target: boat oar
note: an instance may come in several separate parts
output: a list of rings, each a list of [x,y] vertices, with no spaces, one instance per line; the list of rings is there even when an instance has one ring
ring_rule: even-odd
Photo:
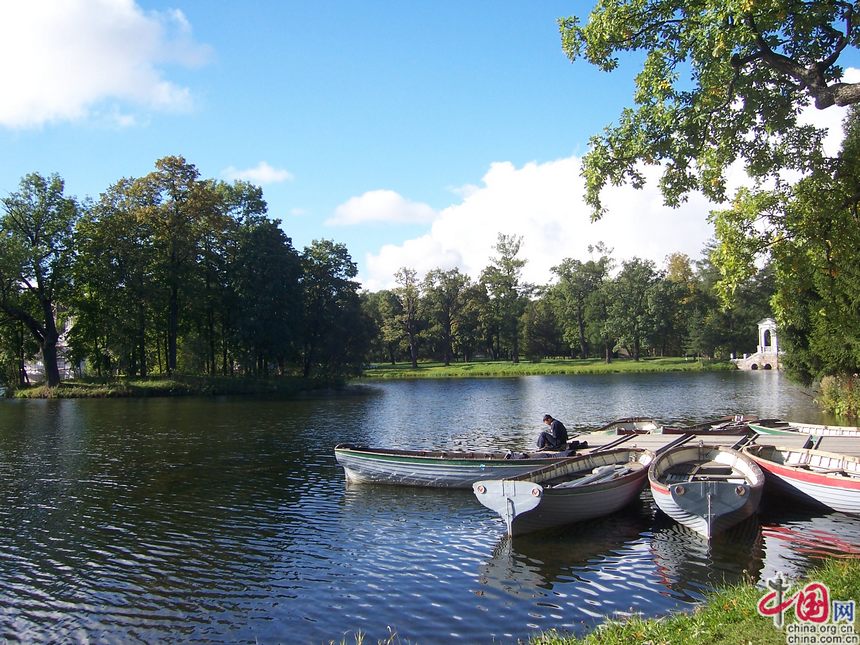
[[[621,435],[616,439],[604,445],[598,447],[591,451],[592,453],[599,452],[607,450],[612,449],[629,440],[639,435],[632,434],[627,435]]]
[[[691,434],[685,434],[680,436],[676,439],[667,444],[660,448],[654,451],[657,455],[661,454],[676,447],[684,444],[693,439],[695,435]]]

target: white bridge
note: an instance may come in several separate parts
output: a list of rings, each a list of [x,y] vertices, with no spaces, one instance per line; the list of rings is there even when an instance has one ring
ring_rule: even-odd
[[[744,370],[775,370],[781,368],[780,353],[776,328],[776,321],[772,318],[766,318],[758,323],[759,335],[758,351],[750,355],[745,354],[742,358],[732,359],[738,368]]]

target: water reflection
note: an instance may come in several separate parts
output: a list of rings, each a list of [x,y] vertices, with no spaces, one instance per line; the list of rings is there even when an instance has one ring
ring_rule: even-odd
[[[721,586],[757,581],[763,566],[764,553],[762,533],[758,518],[754,516],[707,541],[698,534],[659,513],[655,517],[650,542],[650,546],[664,592],[683,602],[695,602],[701,600],[705,592]]]
[[[640,503],[610,517],[540,535],[502,540],[497,516],[476,503],[470,491],[439,491],[390,487],[346,487],[331,450],[339,442],[424,448],[529,448],[547,411],[574,429],[595,428],[618,416],[649,415],[668,422],[694,422],[737,411],[822,422],[809,398],[775,374],[744,374],[603,376],[376,383],[284,401],[222,398],[88,401],[0,401],[0,642],[336,642],[361,630],[370,642],[388,637],[390,625],[404,642],[515,642],[552,627],[583,632],[607,617],[636,611],[651,616],[691,607],[706,589],[755,571],[761,580],[778,570],[798,576],[825,551],[855,554],[860,547],[860,520],[844,516],[805,514],[790,508],[763,512],[762,528],[708,549],[656,514],[646,491]]]
[[[596,521],[570,526],[550,532],[519,536],[514,540],[505,534],[493,549],[492,557],[479,567],[479,582],[519,598],[529,599],[546,596],[557,584],[568,583],[582,578],[582,570],[598,570],[602,562],[613,553],[622,551],[626,544],[640,540],[640,534],[648,528],[648,516],[630,510]]]
[[[860,558],[860,518],[833,512],[801,508],[789,509],[781,506],[767,508],[762,517],[763,548],[766,554],[765,563],[759,581],[766,581],[780,571],[788,577],[799,577],[812,566],[819,564],[827,557]]]

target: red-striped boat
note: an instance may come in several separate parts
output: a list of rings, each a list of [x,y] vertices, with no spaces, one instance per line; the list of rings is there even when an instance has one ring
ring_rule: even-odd
[[[820,450],[777,447],[765,445],[753,445],[743,448],[744,452],[764,470],[769,487],[802,501],[852,515],[860,515],[860,458],[842,454],[832,453]]]

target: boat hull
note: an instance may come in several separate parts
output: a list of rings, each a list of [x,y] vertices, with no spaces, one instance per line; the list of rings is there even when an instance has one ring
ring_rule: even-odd
[[[382,484],[427,487],[470,489],[473,483],[482,479],[515,477],[564,459],[549,453],[538,453],[544,456],[533,458],[506,458],[506,453],[489,453],[402,451],[355,447],[347,445],[340,445],[335,448],[335,457],[344,470],[347,482],[357,484]]]
[[[765,478],[760,468],[748,457],[737,451],[728,448],[696,445],[692,446],[682,446],[661,455],[649,467],[649,484],[655,503],[669,517],[708,539],[747,519],[757,511],[761,500]],[[713,463],[731,470],[732,475],[696,475],[696,464]],[[684,470],[688,465],[692,474],[688,476],[672,476],[673,469]]]
[[[751,446],[743,450],[765,471],[768,487],[775,492],[805,503],[852,515],[860,515],[860,458],[814,450],[779,448],[768,446]],[[845,472],[844,476],[831,471],[837,470]]]
[[[822,436],[856,437],[860,440],[860,428],[848,426],[831,426],[790,422],[784,422],[785,423],[771,424],[749,423],[749,427],[755,432],[762,435],[795,436],[801,435]]]
[[[517,479],[500,479],[482,480],[474,484],[473,489],[479,502],[499,514],[505,522],[508,533],[512,537],[609,515],[628,505],[638,497],[645,484],[648,464],[654,456],[650,451],[619,449],[582,456],[532,472]],[[549,482],[560,477],[575,477],[591,473],[595,468],[630,465],[630,472],[611,480],[574,487],[557,486]]]

